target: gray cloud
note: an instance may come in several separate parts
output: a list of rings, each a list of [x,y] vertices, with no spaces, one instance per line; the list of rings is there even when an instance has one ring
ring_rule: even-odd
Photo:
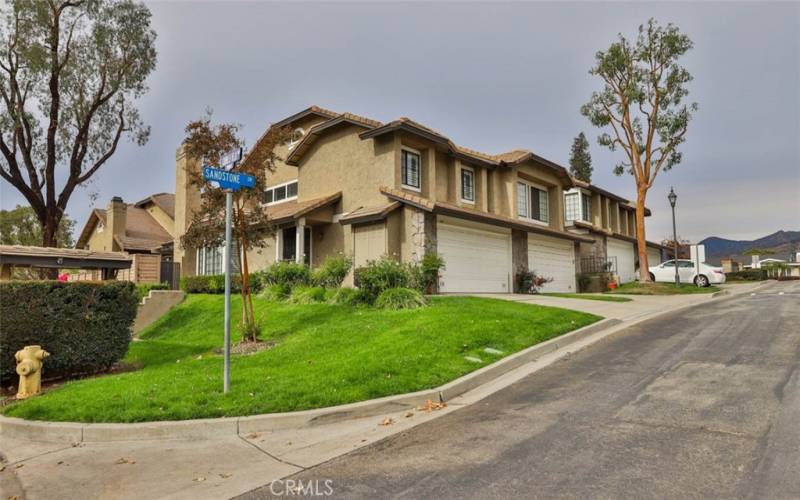
[[[212,106],[218,119],[242,123],[249,144],[272,122],[312,104],[365,115],[383,121],[406,115],[445,133],[461,145],[493,153],[524,146],[566,166],[571,139],[582,129],[591,137],[596,184],[633,198],[633,178],[612,176],[611,170],[621,154],[604,151],[593,140],[597,133],[577,109],[600,84],[587,73],[596,51],[609,45],[620,31],[630,34],[649,17],[678,24],[696,43],[684,62],[694,76],[691,98],[701,103],[684,148],[684,163],[660,175],[647,203],[655,213],[648,221],[648,238],[659,239],[672,233],[666,194],[673,184],[679,196],[679,233],[694,240],[713,234],[733,238],[757,237],[779,229],[798,229],[800,197],[800,3],[378,3],[179,3],[151,2],[160,60],[150,80],[151,91],[141,102],[142,117],[153,126],[151,140],[143,149],[126,143],[88,189],[76,191],[68,211],[82,225],[90,209],[89,191],[99,191],[101,206],[116,194],[131,202],[153,192],[174,190],[174,153],[187,122]],[[24,202],[5,182],[0,188],[3,209]]]

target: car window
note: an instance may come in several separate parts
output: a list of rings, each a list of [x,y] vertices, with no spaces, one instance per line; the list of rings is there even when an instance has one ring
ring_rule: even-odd
[[[674,267],[674,261],[667,261],[663,263],[662,262],[662,267]]]
[[[679,267],[682,268],[694,268],[694,263],[690,261],[679,261]]]

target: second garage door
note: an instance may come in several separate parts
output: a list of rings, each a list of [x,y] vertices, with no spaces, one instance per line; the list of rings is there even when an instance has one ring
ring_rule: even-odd
[[[607,242],[607,255],[611,258],[616,257],[617,269],[617,273],[621,283],[627,283],[635,280],[635,268],[634,245],[633,243],[608,237]]]
[[[444,259],[445,265],[440,283],[440,292],[483,293],[509,293],[511,261],[510,232],[499,232],[482,229],[478,225],[470,226],[448,223],[446,219],[439,219],[437,226],[438,254]]]
[[[528,234],[528,268],[537,275],[553,279],[553,281],[544,285],[541,291],[548,292],[575,292],[575,263],[574,246],[571,241],[535,234]]]

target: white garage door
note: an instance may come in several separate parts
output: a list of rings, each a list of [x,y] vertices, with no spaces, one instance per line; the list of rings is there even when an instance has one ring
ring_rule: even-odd
[[[575,277],[575,263],[574,246],[572,241],[565,240],[537,234],[528,234],[528,269],[538,276],[553,278],[552,282],[545,284],[541,289],[545,292],[576,292]]]
[[[443,223],[440,218],[437,226],[438,254],[444,259],[445,265],[440,283],[440,292],[485,293],[508,293],[509,289],[511,263],[510,232],[497,232],[447,223]]]
[[[661,263],[661,251],[657,249],[651,248],[647,248],[648,262],[648,266],[651,267],[657,265]]]
[[[616,257],[617,271],[621,283],[627,283],[635,280],[635,269],[634,244],[629,242],[612,238],[607,238],[607,255],[611,258]]]

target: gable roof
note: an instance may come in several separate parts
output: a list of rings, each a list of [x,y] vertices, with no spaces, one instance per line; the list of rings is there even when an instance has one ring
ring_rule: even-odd
[[[126,225],[124,234],[115,236],[115,241],[125,251],[152,251],[174,239],[148,211],[143,207],[150,203],[154,203],[167,213],[174,220],[174,195],[169,193],[159,193],[150,196],[134,204],[126,204]],[[76,248],[81,248],[86,245],[98,222],[107,225],[107,215],[104,209],[94,208],[91,213],[75,245]]]
[[[168,216],[174,220],[175,195],[171,193],[157,193],[135,203],[135,207],[144,208],[148,203],[152,203],[162,209]]]

